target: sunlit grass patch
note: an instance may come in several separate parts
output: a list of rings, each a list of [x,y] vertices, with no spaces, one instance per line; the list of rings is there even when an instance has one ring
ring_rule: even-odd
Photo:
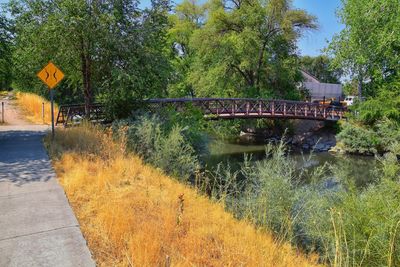
[[[4,91],[0,90],[0,97],[2,97],[2,98],[7,96],[8,95],[8,91]]]
[[[17,92],[16,95],[17,99],[17,103],[22,107],[25,113],[27,119],[35,123],[40,123],[51,124],[51,106],[49,101],[38,95],[31,93]],[[58,107],[55,103],[54,110],[54,116],[57,116],[58,111]],[[44,118],[43,115],[43,102],[44,104]]]
[[[78,219],[84,235],[98,265],[103,266],[170,266],[254,266],[312,266],[316,260],[309,259],[297,252],[288,244],[278,245],[268,232],[254,228],[251,224],[245,221],[239,221],[225,211],[222,204],[212,202],[208,198],[197,193],[194,189],[171,178],[143,162],[139,157],[127,153],[123,145],[114,143],[107,132],[92,126],[58,130],[53,144],[48,137],[46,141],[50,153],[53,157],[55,169]]]

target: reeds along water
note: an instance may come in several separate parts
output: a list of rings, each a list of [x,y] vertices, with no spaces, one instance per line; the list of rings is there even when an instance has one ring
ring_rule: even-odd
[[[400,210],[400,165],[395,154],[388,154],[377,167],[372,180],[369,184],[361,188],[354,186],[356,180],[363,177],[357,177],[352,180],[343,176],[339,170],[334,177],[326,177],[329,166],[320,167],[313,170],[296,171],[294,162],[285,151],[285,146],[282,141],[278,146],[267,146],[265,159],[254,163],[246,161],[240,169],[234,171],[227,166],[219,165],[217,169],[204,174],[195,180],[199,190],[221,203],[238,218],[249,221],[261,228],[273,233],[275,240],[279,243],[289,242],[304,251],[319,253],[321,262],[336,266],[359,266],[400,265],[400,250],[397,245],[400,241],[399,229],[400,213],[394,211]],[[157,167],[168,166],[167,171],[172,174],[178,173],[174,169],[190,172],[193,168],[185,168],[185,162],[192,163],[195,159],[191,150],[183,149],[184,138],[178,137],[182,132],[165,132],[155,119],[145,118],[132,123],[129,127],[131,129],[127,141],[134,144],[131,148],[137,153],[142,154],[147,162]],[[165,164],[174,157],[177,152],[182,159],[179,164]],[[309,176],[310,183],[304,183],[301,176]],[[172,136],[168,140],[169,147],[163,145],[166,140],[164,136]],[[152,132],[148,129],[158,129]]]

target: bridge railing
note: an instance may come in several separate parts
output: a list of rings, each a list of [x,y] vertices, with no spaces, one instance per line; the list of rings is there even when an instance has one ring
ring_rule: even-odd
[[[148,101],[151,110],[155,112],[161,108],[167,106],[179,111],[185,109],[189,103],[194,107],[198,108],[204,113],[206,117],[218,119],[219,118],[260,118],[264,117],[279,118],[277,117],[286,118],[314,119],[316,120],[335,120],[342,119],[346,111],[346,107],[338,107],[316,103],[312,103],[297,101],[275,100],[244,98],[246,99],[228,98],[221,99],[219,98],[194,98],[192,99],[153,99]]]
[[[167,107],[179,111],[184,111],[190,106],[197,108],[203,113],[206,118],[213,119],[255,118],[276,118],[299,119],[322,120],[338,120],[344,118],[347,109],[344,107],[339,107],[325,104],[296,101],[279,100],[244,98],[185,98],[181,99],[152,99],[139,103],[150,111],[156,113]],[[84,118],[86,114],[85,105],[79,104],[77,105],[68,105],[60,106],[56,125],[62,124],[65,126],[73,121],[74,118]],[[104,105],[100,104],[91,104],[89,112],[90,115],[89,120],[103,122],[105,119]]]
[[[59,111],[57,115],[56,121],[56,125],[60,125],[67,126],[69,123],[73,123],[74,118],[80,120],[86,117],[87,111],[86,113],[86,108],[84,104],[73,104],[71,105],[62,105],[59,107]],[[89,106],[89,116],[88,120],[98,122],[103,122],[105,119],[104,104],[94,103]]]

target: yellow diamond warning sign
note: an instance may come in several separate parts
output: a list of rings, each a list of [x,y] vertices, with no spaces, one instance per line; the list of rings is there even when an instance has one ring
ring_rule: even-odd
[[[53,89],[64,77],[64,73],[51,62],[49,62],[48,65],[43,68],[37,75],[50,89]]]

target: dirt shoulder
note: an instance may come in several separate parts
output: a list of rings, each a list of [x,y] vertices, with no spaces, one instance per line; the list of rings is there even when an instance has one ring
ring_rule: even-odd
[[[4,103],[4,119],[5,123],[0,125],[6,126],[19,125],[32,125],[32,123],[26,120],[25,117],[22,112],[18,106],[14,95],[12,92],[7,92],[9,93],[4,93],[0,95],[0,102]],[[0,120],[1,122],[1,117]]]

